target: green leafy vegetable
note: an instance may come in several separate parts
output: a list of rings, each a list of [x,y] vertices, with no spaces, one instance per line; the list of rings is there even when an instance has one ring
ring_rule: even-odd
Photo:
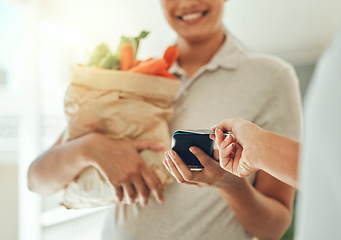
[[[120,69],[119,59],[120,60],[119,52],[118,50],[116,56],[112,53],[110,47],[105,43],[100,43],[94,50],[91,56],[87,65],[87,66],[92,67],[100,67],[105,69],[109,69],[118,70]],[[135,37],[133,37],[121,36],[121,41],[119,45],[119,49],[122,44],[125,43],[129,43],[133,46],[134,54],[134,58],[136,58],[138,48],[140,40],[146,37],[146,36],[150,33],[146,31],[142,31],[139,36]]]
[[[146,31],[142,31],[139,36],[135,37],[133,37],[121,36],[121,41],[119,45],[119,49],[123,43],[130,43],[133,47],[134,52],[134,56],[136,57],[140,40],[146,37],[150,33]]]
[[[111,51],[108,45],[104,43],[101,43],[101,44],[97,46],[93,52],[87,65],[90,67],[99,66],[102,60],[102,59],[110,57],[109,56],[110,53],[111,55]]]

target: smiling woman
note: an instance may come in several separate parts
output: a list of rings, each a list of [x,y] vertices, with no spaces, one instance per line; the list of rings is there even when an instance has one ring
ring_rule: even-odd
[[[249,240],[255,237],[267,239],[278,239],[285,231],[290,224],[291,218],[294,189],[263,172],[259,172],[245,179],[235,177],[220,168],[217,162],[204,154],[200,154],[205,169],[193,175],[174,152],[167,152],[165,163],[168,170],[181,184],[174,182],[166,189],[161,188],[157,180],[146,183],[143,179],[153,179],[153,175],[141,163],[137,153],[143,149],[156,145],[148,141],[141,145],[135,141],[118,139],[113,140],[99,134],[86,134],[63,145],[58,141],[31,164],[28,173],[28,178],[32,191],[50,193],[63,188],[72,181],[90,164],[98,167],[95,161],[101,161],[108,178],[117,178],[115,185],[132,199],[143,198],[148,205],[144,207],[134,204],[117,204],[111,209],[105,224],[102,239],[222,239],[228,235],[230,239]],[[177,129],[207,129],[221,119],[240,117],[254,122],[263,128],[297,139],[300,131],[300,99],[296,76],[291,66],[282,60],[271,56],[246,52],[236,45],[229,32],[224,31],[222,16],[225,4],[223,0],[161,0],[163,11],[169,24],[177,35],[175,43],[179,50],[179,57],[170,69],[182,82],[182,87],[174,104],[174,118],[170,124],[171,133]],[[162,201],[158,202],[148,196],[153,190]],[[122,179],[115,172],[126,173]],[[197,189],[196,185],[206,187]]]
[[[151,35],[141,48],[140,58],[156,57],[170,44],[183,44],[179,61],[171,68],[183,81],[183,90],[176,104],[176,118],[172,125],[172,130],[180,128],[209,128],[221,119],[235,117],[244,117],[272,130],[293,136],[298,129],[295,117],[291,127],[287,128],[288,120],[281,117],[281,111],[295,116],[296,111],[287,100],[293,98],[292,87],[295,77],[290,66],[273,58],[265,64],[260,64],[259,60],[245,60],[243,51],[235,46],[232,34],[250,49],[280,56],[294,64],[314,64],[324,46],[328,43],[335,28],[341,18],[341,0],[281,1],[265,0],[251,1],[247,0],[229,1],[225,3],[223,21],[229,32],[224,34],[224,40],[219,37],[210,44],[200,44],[199,39],[208,35],[200,35],[203,25],[197,30],[195,21],[202,22],[212,12],[219,16],[221,8],[218,12],[211,8],[223,1],[167,0],[168,4],[180,3],[188,9],[180,9],[179,22],[194,20],[182,35],[191,33],[192,26],[198,36],[192,39],[192,43],[180,38],[163,17],[165,0],[100,0],[31,0],[1,1],[0,6],[9,5],[17,14],[7,8],[0,8],[0,14],[2,30],[0,40],[0,67],[6,71],[5,87],[0,92],[0,113],[6,116],[3,126],[5,139],[0,137],[0,151],[11,156],[10,164],[16,164],[16,157],[20,152],[19,170],[19,239],[66,239],[99,239],[102,226],[102,217],[91,215],[69,222],[72,211],[62,211],[63,218],[55,218],[55,210],[62,210],[57,206],[61,198],[60,194],[38,198],[34,193],[28,192],[26,178],[28,165],[42,149],[47,149],[65,127],[62,109],[62,98],[67,80],[69,64],[78,63],[91,48],[102,41],[117,45],[115,41],[122,34],[133,36],[143,29],[149,30]],[[234,214],[213,188],[197,188],[174,183],[170,190],[165,191],[166,202],[161,207],[151,200],[146,208],[142,209],[138,206],[118,207],[110,211],[102,237],[121,239],[132,233],[132,239],[221,239],[231,232],[245,233],[245,229],[236,219]],[[11,214],[2,214],[4,224],[0,235],[0,239],[12,239],[6,233],[17,234],[5,225],[14,223],[14,213],[6,203],[0,202]],[[18,148],[8,125],[17,128],[17,123],[25,125],[18,134],[25,140],[20,139]],[[21,35],[15,16],[25,19],[25,35]],[[37,115],[38,103],[43,105],[43,120]],[[308,79],[313,66],[307,66],[302,73]],[[264,69],[268,68],[270,74],[260,81]],[[7,165],[9,158],[0,155],[0,162]],[[218,105],[223,105],[224,114],[217,114]],[[26,118],[18,120],[17,115],[24,113]],[[282,87],[287,93],[272,91]],[[9,193],[5,193],[12,204],[15,204]],[[250,70],[247,76],[240,68]],[[240,239],[232,233],[229,239]],[[284,65],[289,67],[278,71]],[[288,85],[275,85],[283,82]],[[17,192],[13,186],[12,193]],[[2,183],[7,184],[9,178]],[[26,94],[21,94],[20,89]]]
[[[295,74],[291,66],[282,60],[271,56],[248,53],[238,47],[229,33],[224,31],[222,16],[225,0],[161,0],[164,14],[169,24],[177,34],[176,44],[180,52],[178,60],[171,68],[175,75],[182,80],[182,88],[174,105],[175,115],[171,125],[171,130],[182,129],[208,129],[215,121],[228,116],[242,117],[254,122],[266,129],[299,139],[300,125],[300,98]],[[197,154],[205,167],[203,171],[194,173],[185,165],[180,157],[174,151],[166,151],[164,165],[179,183],[173,183],[165,192],[165,203],[161,206],[151,200],[146,207],[117,205],[108,216],[103,233],[103,239],[222,239],[226,238],[242,240],[257,237],[264,239],[279,239],[290,224],[291,218],[294,189],[263,172],[259,172],[246,179],[237,178],[221,169],[216,161],[198,150]],[[201,189],[195,186],[206,186]]]

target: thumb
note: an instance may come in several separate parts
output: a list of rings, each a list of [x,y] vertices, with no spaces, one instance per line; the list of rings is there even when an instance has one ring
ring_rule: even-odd
[[[224,134],[221,129],[217,128],[215,130],[215,142],[218,148],[220,148],[220,146],[223,141],[225,137]]]
[[[237,119],[225,119],[223,120],[219,123],[211,128],[214,130],[217,129],[221,129],[223,132],[230,131],[232,132],[234,124],[236,123]]]
[[[216,162],[215,163],[217,162],[213,159],[203,151],[199,148],[197,147],[193,147],[193,146],[188,149],[197,157],[200,162],[204,167],[209,167],[212,163]]]
[[[152,140],[148,139],[145,139],[141,140],[133,140],[132,142],[135,148],[139,151],[145,150],[146,149],[150,149],[156,151],[161,151],[165,148],[162,145]]]

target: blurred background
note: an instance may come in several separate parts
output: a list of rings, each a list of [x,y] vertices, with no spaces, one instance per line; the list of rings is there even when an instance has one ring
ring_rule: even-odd
[[[70,64],[85,63],[94,47],[101,42],[107,42],[113,50],[117,48],[121,35],[136,36],[143,30],[151,31],[150,35],[140,43],[138,58],[161,57],[163,51],[175,40],[175,35],[164,19],[159,0],[67,0],[0,0],[0,181],[0,239],[11,240],[94,239],[99,239],[101,226],[107,208],[90,209],[77,211],[67,211],[59,205],[61,192],[48,197],[41,197],[28,191],[26,179],[27,169],[36,156],[46,149],[54,142],[66,125],[63,113],[63,97],[68,81],[68,69]],[[298,76],[303,100],[319,56],[330,41],[341,22],[341,0],[303,0],[299,1],[289,0],[284,1],[274,0],[230,0],[226,3],[224,18],[225,25],[236,39],[246,48],[253,51],[263,52],[279,56],[294,65]]]

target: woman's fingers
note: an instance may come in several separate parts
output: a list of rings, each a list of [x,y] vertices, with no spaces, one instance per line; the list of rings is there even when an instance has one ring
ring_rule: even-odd
[[[120,203],[123,199],[124,194],[123,193],[123,188],[120,186],[113,185],[113,186],[115,189],[116,195],[118,199],[118,200]]]
[[[215,142],[218,148],[220,148],[220,146],[224,139],[224,133],[222,132],[223,131],[217,128],[216,130],[215,128]]]
[[[233,143],[227,144],[225,145],[227,146],[222,147],[219,151],[219,157],[220,159],[225,158],[229,158],[227,157],[233,158],[232,154],[236,153],[235,152],[236,146],[236,144],[232,142]]]
[[[149,196],[149,192],[144,181],[142,179],[140,175],[137,175],[133,180],[134,187],[136,190],[141,206],[146,206],[148,202]]]
[[[211,168],[213,164],[214,169],[215,168],[217,164],[217,161],[216,161],[209,156],[203,151],[199,148],[197,147],[193,147],[192,145],[189,150],[193,153],[204,167],[205,168]]]
[[[118,201],[126,200],[129,204],[133,202],[138,198],[143,206],[147,204],[151,190],[158,201],[164,202],[162,184],[154,172],[148,168],[146,164],[139,154],[139,152],[145,149],[150,149],[156,151],[162,151],[164,147],[151,140],[119,140],[111,139],[98,133],[94,142],[97,148],[93,157],[94,165],[100,172],[104,176],[106,176],[115,189]]]
[[[167,170],[172,174],[172,173],[169,167],[168,162],[166,159],[166,157],[163,161],[163,163]]]
[[[231,134],[227,134],[229,135],[226,135],[224,140],[222,141],[220,145],[220,149],[222,149],[226,148],[233,142],[233,138]]]
[[[191,181],[193,177],[193,173],[188,167],[181,159],[173,150],[168,150],[165,154],[166,159],[169,170],[176,180],[180,183],[184,183],[193,185],[197,185],[197,183]]]
[[[122,186],[124,193],[124,197],[127,199],[128,203],[132,203],[134,202],[137,195],[137,194],[134,188],[130,182],[126,182],[122,184]]]
[[[191,171],[188,167],[176,153],[172,150],[165,153],[165,164],[166,168],[170,171],[177,181],[181,183],[190,184],[198,186],[221,186],[221,184],[224,184],[232,179],[232,175],[220,168],[219,163],[214,160],[199,148],[197,147],[190,147],[190,151],[197,157],[200,162],[205,168],[201,171]]]
[[[238,176],[240,176],[239,163],[242,156],[242,150],[243,150],[241,146],[240,145],[236,145],[235,158],[234,156],[235,162],[235,163],[233,167],[233,171],[232,173]]]
[[[220,166],[224,169],[230,172],[231,172],[231,169],[229,169],[229,163],[232,163],[234,161],[233,158],[232,153],[234,156],[234,144],[231,144],[226,147],[220,149]]]
[[[193,179],[194,173],[189,168],[182,160],[177,154],[175,151],[171,150],[168,152],[171,159],[174,164],[184,180],[190,182],[194,180],[195,181],[194,177]]]
[[[236,123],[238,123],[239,119],[224,119],[226,120],[222,120],[221,122],[211,128],[214,130],[218,128],[225,132],[227,131],[228,132],[232,131],[233,128]]]
[[[163,189],[160,181],[155,174],[155,173],[146,167],[142,171],[142,177],[147,186],[154,196],[157,201],[161,204],[165,201],[164,200]]]
[[[184,183],[186,182],[184,178],[183,178],[175,164],[172,159],[169,152],[171,151],[173,150],[171,150],[169,151],[168,150],[165,154],[166,159],[168,167],[169,167],[170,171],[176,180],[180,183]]]

